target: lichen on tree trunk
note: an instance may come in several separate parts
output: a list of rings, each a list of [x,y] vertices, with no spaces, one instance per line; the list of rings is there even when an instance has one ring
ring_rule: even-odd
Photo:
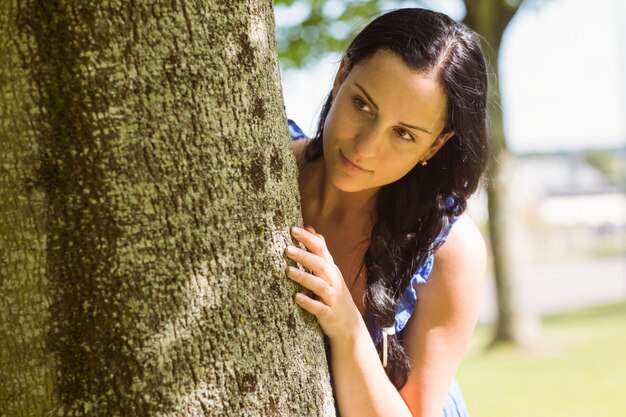
[[[281,251],[289,240],[288,226],[300,223],[296,168],[289,146],[275,50],[271,1],[176,1],[172,2],[60,1],[8,3],[0,7],[0,144],[2,152],[1,193],[10,197],[1,204],[2,244],[0,286],[0,336],[13,342],[0,345],[0,375],[7,381],[0,390],[0,413],[13,416],[62,415],[116,416],[333,415],[321,334],[314,321],[296,308],[290,298],[295,287],[284,278],[285,260]]]

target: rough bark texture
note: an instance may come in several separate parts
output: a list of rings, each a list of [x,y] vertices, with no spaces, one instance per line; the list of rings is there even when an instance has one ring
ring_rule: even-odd
[[[492,144],[492,153],[488,169],[488,203],[490,244],[492,252],[497,295],[498,315],[494,343],[503,341],[512,342],[523,347],[531,346],[537,342],[541,326],[539,318],[529,305],[524,292],[524,267],[519,248],[521,219],[519,213],[509,192],[510,188],[514,159],[507,146],[504,133],[502,109],[500,97],[498,55],[503,34],[507,26],[519,8],[522,0],[515,2],[503,0],[465,0],[467,12],[464,22],[483,37],[485,54],[488,61],[490,74],[489,115]]]
[[[160,3],[145,1],[29,1],[3,0],[0,4],[0,402],[0,416],[281,416],[330,415],[334,414],[320,330],[312,319],[296,308],[291,299],[294,288],[284,276],[283,246],[290,240],[287,226],[300,223],[295,161],[290,151],[276,58],[271,1],[175,1]]]

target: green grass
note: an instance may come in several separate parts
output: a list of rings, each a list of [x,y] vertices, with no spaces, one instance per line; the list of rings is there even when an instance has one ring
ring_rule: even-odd
[[[487,350],[492,330],[489,326],[477,329],[457,376],[462,388],[472,417],[617,417],[626,416],[626,302],[544,318],[543,338],[539,350],[532,352],[524,352],[509,346],[501,346]]]

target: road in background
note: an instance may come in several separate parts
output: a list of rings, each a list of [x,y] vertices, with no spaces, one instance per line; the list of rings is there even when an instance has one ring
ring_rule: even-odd
[[[536,264],[528,267],[528,271],[524,284],[525,295],[534,309],[542,315],[573,310],[581,308],[626,300],[626,255],[621,256],[603,257]],[[490,276],[479,318],[479,324],[486,324],[495,322],[497,312],[495,292],[495,282]]]

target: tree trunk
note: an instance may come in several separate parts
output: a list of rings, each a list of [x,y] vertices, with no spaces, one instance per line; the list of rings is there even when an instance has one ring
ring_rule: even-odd
[[[175,1],[164,3],[87,0],[27,1],[7,0],[0,3],[0,402],[0,416],[277,416],[330,415],[334,412],[321,334],[313,319],[298,309],[290,299],[295,287],[284,276],[285,260],[281,251],[290,240],[287,226],[301,223],[295,161],[290,151],[276,56],[271,1]]]
[[[512,342],[521,347],[530,348],[538,342],[541,326],[540,319],[531,305],[525,279],[529,258],[527,254],[528,238],[523,224],[524,220],[520,210],[520,205],[511,191],[512,178],[515,167],[515,159],[505,145],[502,118],[499,83],[497,79],[491,83],[493,97],[490,115],[491,125],[491,133],[493,137],[493,153],[488,170],[488,222],[497,297],[498,315],[493,343],[504,342]],[[492,57],[492,69],[494,74],[498,74],[497,57]]]
[[[489,103],[489,114],[492,151],[488,169],[488,188],[489,238],[492,254],[497,296],[498,318],[493,342],[512,342],[521,347],[530,347],[537,343],[541,327],[540,319],[530,305],[525,288],[524,275],[527,260],[524,255],[525,234],[519,208],[510,192],[512,173],[515,161],[507,146],[504,132],[500,88],[498,77],[499,72],[498,57],[502,37],[507,26],[519,7],[520,0],[516,6],[502,0],[465,0],[467,12],[464,22],[482,36],[485,55],[489,65],[490,82]]]

